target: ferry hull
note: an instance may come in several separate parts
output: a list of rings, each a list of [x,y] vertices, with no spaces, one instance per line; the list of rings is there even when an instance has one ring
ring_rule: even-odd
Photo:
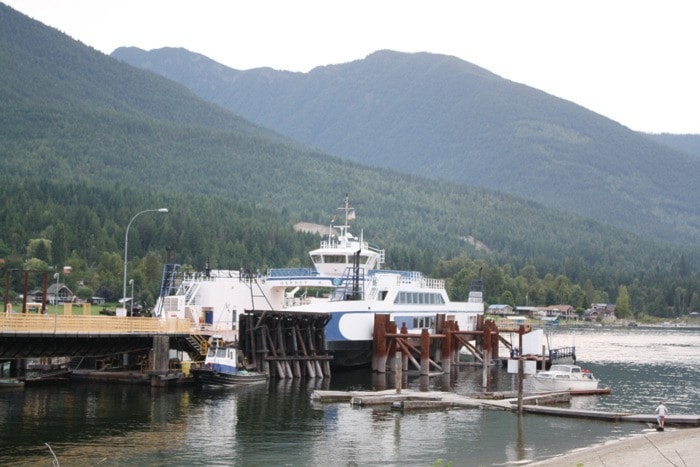
[[[372,341],[367,340],[365,341],[333,341],[328,343],[329,351],[333,358],[330,362],[332,367],[336,369],[341,368],[349,368],[369,366],[372,360]]]

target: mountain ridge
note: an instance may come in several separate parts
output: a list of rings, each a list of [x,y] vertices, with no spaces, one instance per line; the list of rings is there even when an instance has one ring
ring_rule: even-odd
[[[185,49],[160,49],[148,52],[135,48],[118,48],[111,56],[180,82],[201,97],[229,109],[256,123],[323,151],[361,163],[500,190],[633,231],[639,231],[668,240],[694,243],[700,236],[700,207],[694,194],[700,181],[700,160],[667,147],[576,104],[501,77],[455,57],[425,53],[408,54],[383,50],[344,64],[319,66],[306,73],[280,71],[264,68],[242,71],[231,69]]]
[[[581,285],[565,285],[590,281],[614,298],[619,284],[633,284],[639,301],[653,295],[649,307],[672,306],[678,285],[693,296],[692,281],[700,259],[696,246],[675,245],[555,209],[499,191],[373,167],[322,153],[201,99],[173,81],[120,62],[42,26],[28,32],[25,23],[38,24],[0,4],[0,97],[0,143],[4,202],[0,209],[4,232],[0,252],[21,269],[31,241],[44,238],[65,245],[65,255],[77,271],[80,266],[86,278],[100,268],[100,282],[120,284],[120,253],[125,227],[136,211],[155,206],[168,206],[168,216],[143,218],[134,230],[134,252],[165,251],[171,261],[177,248],[177,262],[200,268],[211,253],[218,263],[265,268],[303,265],[310,242],[318,240],[309,234],[293,234],[293,224],[303,221],[326,225],[342,193],[348,193],[359,214],[352,228],[387,249],[387,265],[400,269],[418,270],[454,280],[460,293],[483,265],[492,297],[501,297],[505,280],[525,267],[533,278],[539,270],[562,294],[574,291],[582,305]],[[276,72],[266,69],[252,78],[278,79]],[[515,301],[519,297],[518,284],[508,284]],[[151,266],[159,264],[157,253],[151,253]],[[477,249],[478,241],[488,246],[489,251]],[[50,48],[52,61],[41,59]],[[160,280],[156,266],[153,282]],[[530,298],[537,292],[530,283]],[[293,73],[283,79],[300,78]]]

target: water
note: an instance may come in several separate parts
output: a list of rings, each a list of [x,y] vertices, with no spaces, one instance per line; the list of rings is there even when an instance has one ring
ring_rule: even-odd
[[[153,389],[141,386],[80,384],[0,390],[0,465],[50,465],[52,459],[47,442],[63,466],[70,465],[332,465],[431,466],[441,460],[458,465],[507,465],[540,459],[615,439],[636,435],[647,428],[645,424],[595,421],[477,409],[399,413],[386,408],[354,408],[346,404],[311,404],[308,395],[312,389],[353,389],[392,388],[392,381],[363,372],[336,373],[329,382],[273,381],[268,385],[234,388],[187,388]],[[572,405],[591,409],[651,413],[659,400],[664,399],[673,414],[700,414],[700,331],[680,328],[594,329],[569,330],[562,327],[548,336],[553,347],[576,345],[579,363],[613,389],[612,395],[576,398]],[[409,387],[470,393],[481,390],[481,369],[462,369],[456,379],[409,377]],[[516,376],[497,368],[490,371],[489,390],[517,390]]]

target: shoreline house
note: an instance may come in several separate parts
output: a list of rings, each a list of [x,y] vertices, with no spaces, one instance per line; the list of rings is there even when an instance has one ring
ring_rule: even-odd
[[[544,316],[550,318],[556,318],[565,320],[569,321],[573,321],[578,320],[579,316],[573,306],[564,304],[560,304],[556,305],[552,305],[545,307],[539,307],[539,311],[544,312]]]
[[[47,288],[46,297],[46,302],[52,305],[63,303],[70,303],[74,302],[76,297],[70,289],[64,283],[53,283]],[[34,303],[42,303],[43,291],[39,289],[29,292],[28,296]]]
[[[617,320],[615,313],[616,308],[614,304],[592,304],[591,307],[584,312],[584,321],[596,321],[613,322]]]
[[[493,304],[488,307],[487,313],[491,315],[498,316],[509,316],[514,314],[514,309],[512,306],[505,304]]]
[[[517,307],[516,312],[529,318],[538,320],[554,322],[560,320],[575,321],[579,319],[579,317],[574,307],[570,305],[562,304],[557,304],[559,305]]]

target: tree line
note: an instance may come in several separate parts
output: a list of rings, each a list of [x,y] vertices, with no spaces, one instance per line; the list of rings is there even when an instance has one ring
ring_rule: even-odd
[[[208,260],[213,268],[245,269],[265,271],[270,268],[309,266],[308,251],[318,246],[318,235],[293,231],[292,225],[298,219],[286,210],[272,210],[248,201],[228,200],[200,195],[165,194],[149,190],[124,187],[101,187],[81,184],[1,177],[0,192],[4,202],[0,209],[2,274],[10,278],[10,299],[23,291],[22,274],[6,274],[11,270],[59,271],[61,281],[81,298],[100,296],[112,301],[121,297],[125,229],[133,215],[143,209],[169,207],[169,214],[156,213],[140,216],[129,231],[128,279],[133,279],[137,301],[147,307],[153,305],[158,293],[164,263],[177,263],[190,270],[202,270]],[[466,300],[471,282],[482,276],[486,303],[540,306],[567,304],[581,311],[595,303],[619,303],[621,313],[627,318],[644,314],[662,317],[680,316],[699,309],[698,279],[686,257],[681,255],[677,262],[657,266],[643,277],[602,267],[592,275],[584,258],[568,257],[561,259],[519,253],[515,247],[499,252],[478,251],[459,242],[421,235],[421,229],[410,223],[404,223],[413,242],[406,242],[404,237],[385,233],[378,238],[389,242],[386,267],[417,270],[445,280],[452,300]],[[396,225],[403,213],[369,219],[362,228],[381,233],[385,222]],[[41,288],[41,274],[32,274],[30,288]],[[61,273],[64,266],[70,266],[71,274]]]

